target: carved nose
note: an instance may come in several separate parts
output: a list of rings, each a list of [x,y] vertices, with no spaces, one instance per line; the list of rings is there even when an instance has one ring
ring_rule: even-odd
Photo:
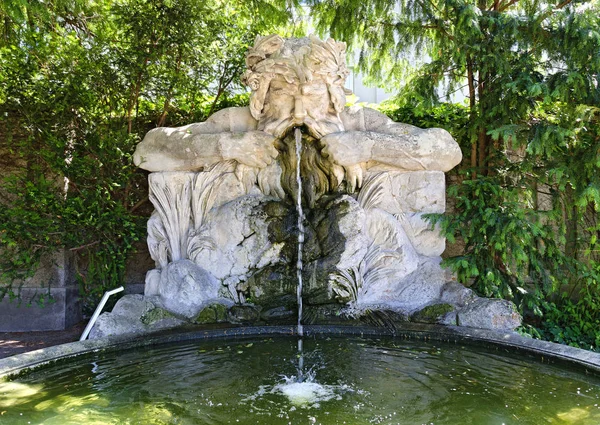
[[[306,118],[306,111],[304,107],[302,97],[296,95],[295,100],[294,112],[293,116],[296,121],[300,124],[303,123],[305,118]]]

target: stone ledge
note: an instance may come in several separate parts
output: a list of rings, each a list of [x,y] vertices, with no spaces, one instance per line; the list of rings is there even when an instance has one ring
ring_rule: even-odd
[[[517,334],[461,327],[407,323],[401,323],[394,331],[384,328],[353,326],[308,325],[304,327],[305,335],[374,336],[389,336],[401,339],[412,339],[428,341],[439,341],[470,344],[505,350],[507,354],[525,353],[544,363],[551,363],[570,366],[585,372],[600,376],[600,354],[593,352],[563,345],[524,337]],[[281,335],[292,336],[296,335],[296,326],[235,327],[226,326],[191,328],[175,332],[168,331],[133,339],[125,337],[112,337],[65,344],[25,353],[0,360],[0,380],[14,378],[31,370],[47,366],[59,361],[65,361],[75,357],[89,355],[100,352],[110,352],[173,342],[195,340],[221,338],[239,338],[258,335]]]

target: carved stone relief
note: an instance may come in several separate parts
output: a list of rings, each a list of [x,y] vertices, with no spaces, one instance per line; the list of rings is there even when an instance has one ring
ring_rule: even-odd
[[[265,310],[295,309],[297,241],[297,214],[294,204],[297,197],[295,127],[302,131],[300,167],[306,230],[303,252],[304,299],[308,306],[336,304],[354,309],[391,308],[408,315],[448,297],[447,276],[438,263],[446,241],[423,215],[445,211],[445,173],[461,161],[460,149],[449,133],[441,129],[422,129],[394,122],[376,110],[346,106],[344,82],[348,72],[345,63],[345,45],[332,40],[322,41],[316,38],[286,39],[274,35],[257,39],[246,58],[247,70],[242,79],[252,91],[249,108],[229,108],[213,114],[206,122],[175,128],[158,128],[150,131],[136,149],[134,163],[149,172],[150,198],[156,209],[148,223],[148,245],[157,268],[147,273],[146,298],[180,319],[193,320],[208,306],[252,303]]]

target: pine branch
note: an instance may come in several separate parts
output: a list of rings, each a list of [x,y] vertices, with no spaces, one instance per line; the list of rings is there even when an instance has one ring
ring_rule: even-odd
[[[129,212],[132,213],[134,212],[143,205],[147,202],[149,201],[149,197],[147,195],[146,197],[140,200],[130,208]]]
[[[99,244],[101,242],[98,240],[95,241],[78,247],[70,248],[69,251],[73,252],[82,250]]]
[[[556,9],[561,9],[570,4],[574,0],[564,0],[564,1],[558,4],[555,8]]]
[[[517,3],[518,3],[519,0],[510,0],[506,3],[500,3],[497,8],[493,9],[493,10],[497,10],[499,12],[503,12],[509,8],[511,6]],[[496,4],[495,2],[494,7]]]

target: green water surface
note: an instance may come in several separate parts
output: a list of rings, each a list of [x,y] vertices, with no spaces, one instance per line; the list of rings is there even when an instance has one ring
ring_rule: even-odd
[[[458,425],[561,424],[600,425],[600,379],[505,353],[452,344],[384,339],[334,338],[304,338],[305,372],[312,370],[316,383],[327,389],[328,398],[306,401],[291,400],[276,389],[288,378],[297,375],[297,339],[256,337],[247,339],[187,342],[106,354],[93,358],[78,359],[35,371],[14,381],[0,383],[0,424],[262,424],[408,424]]]

